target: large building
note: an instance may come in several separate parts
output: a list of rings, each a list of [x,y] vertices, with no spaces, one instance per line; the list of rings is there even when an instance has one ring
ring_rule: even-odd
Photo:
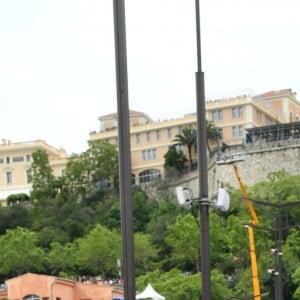
[[[207,119],[213,121],[215,125],[219,130],[223,141],[228,144],[234,145],[244,143],[247,129],[257,127],[297,121],[300,119],[300,102],[296,99],[296,95],[289,89],[268,92],[254,97],[246,95],[234,98],[209,101],[206,102],[206,115]],[[192,113],[181,118],[173,119],[157,122],[151,120],[148,116],[141,112],[129,111],[130,123],[130,133],[132,176],[135,183],[147,182],[164,175],[164,156],[173,142],[176,135],[181,133],[181,129],[185,127],[196,123],[196,114]],[[100,130],[92,132],[89,139],[91,142],[97,140],[104,140],[110,143],[118,144],[118,133],[117,128],[118,124],[117,113],[99,117],[100,126]]]
[[[48,155],[49,163],[53,170],[54,176],[60,176],[65,168],[68,156],[64,149],[57,149],[49,145],[44,140],[38,140],[34,141],[13,143],[8,140],[3,140],[0,144],[0,204],[5,205],[8,196],[14,194],[25,194],[30,195],[31,185],[30,181],[31,173],[32,153],[38,150],[44,150]]]

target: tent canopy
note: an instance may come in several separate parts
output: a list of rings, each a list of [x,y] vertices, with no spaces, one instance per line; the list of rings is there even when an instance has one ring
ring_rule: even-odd
[[[152,284],[148,284],[144,291],[136,296],[136,299],[146,299],[150,298],[154,300],[165,300],[165,297],[164,297],[155,291],[151,285]]]

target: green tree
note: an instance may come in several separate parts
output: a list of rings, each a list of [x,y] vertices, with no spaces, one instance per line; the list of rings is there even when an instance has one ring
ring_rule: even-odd
[[[37,246],[37,234],[34,232],[24,228],[19,227],[15,229],[8,229],[5,234],[0,236],[0,274],[4,274],[8,276],[14,276],[22,274],[28,272],[39,272],[43,270],[43,259],[44,253],[42,249]]]
[[[174,140],[172,141],[175,142],[177,144],[186,146],[188,150],[188,158],[190,163],[191,169],[193,165],[192,156],[192,151],[193,147],[195,150],[197,147],[197,138],[196,129],[192,126],[190,124],[190,126],[182,128],[182,130],[181,134],[176,135]]]
[[[7,229],[13,229],[19,227],[17,226],[21,227],[30,228],[32,224],[32,219],[30,215],[30,211],[29,208],[21,204],[14,204],[16,205],[6,207],[0,206],[0,235],[5,233]]]
[[[193,165],[192,158],[192,151],[193,147],[197,152],[197,131],[195,127],[191,125],[190,126],[183,128],[181,134],[176,135],[174,140],[173,141],[181,145],[187,146],[188,151],[188,155],[191,167]],[[210,156],[212,156],[212,150],[210,146],[210,143],[215,144],[213,143],[218,143],[221,137],[220,132],[213,122],[209,120],[206,120],[206,131],[207,145],[208,151]]]
[[[165,160],[164,165],[165,170],[169,173],[170,173],[172,169],[174,169],[180,173],[184,172],[185,164],[187,160],[182,150],[177,150],[177,149],[176,145],[171,145],[169,148],[168,152],[164,155]]]
[[[50,251],[47,253],[46,258],[49,271],[54,275],[59,276],[67,276],[69,277],[77,274],[76,255],[77,250],[75,244],[69,243],[63,245],[57,242],[52,242],[50,246],[51,246]]]
[[[65,173],[63,176],[56,178],[52,175],[52,171],[48,163],[46,152],[39,152],[34,154],[33,171],[33,196],[36,201],[32,202],[33,208],[31,212],[34,230],[38,231],[38,237],[39,243],[43,248],[47,249],[53,241],[63,244],[67,242],[71,242],[76,238],[81,237],[91,229],[99,220],[106,217],[107,210],[111,205],[111,197],[107,196],[111,189],[104,185],[107,180],[116,178],[117,169],[117,154],[115,146],[109,144],[104,142],[95,142],[90,145],[88,150],[80,155],[75,155],[71,157],[66,166]],[[101,209],[97,207],[101,201]]]
[[[109,186],[113,184],[117,177],[118,171],[118,155],[116,146],[103,141],[96,141],[89,144],[88,150],[79,155],[74,156],[70,158],[66,166],[65,175],[66,182],[68,189],[78,196],[81,199],[89,197],[94,194],[95,194],[101,190],[106,190]]]
[[[207,141],[207,145],[210,157],[212,157],[212,150],[210,146],[210,143],[218,143],[221,137],[220,132],[217,127],[216,127],[212,121],[208,120],[206,120],[206,129]]]
[[[134,231],[137,232],[145,232],[147,226],[150,221],[150,217],[155,208],[156,202],[148,197],[146,193],[139,188],[135,188],[134,191],[132,199],[133,205],[133,213]]]
[[[295,285],[296,285],[296,289],[293,295],[293,299],[299,300],[300,298],[300,265],[295,271],[292,276],[292,280]]]
[[[151,242],[151,237],[149,234],[137,233],[136,233],[134,237],[135,251],[135,255],[136,269],[141,270],[143,274],[144,273],[153,270],[154,265],[153,262],[157,257],[157,251],[154,247]]]
[[[150,282],[154,289],[164,296],[168,299],[177,300],[197,300],[201,297],[202,293],[201,280],[200,273],[192,274],[187,274],[177,269],[173,269],[168,272],[162,273],[158,271],[150,272],[143,276],[137,277],[137,289],[141,291],[146,287]],[[232,293],[227,287],[225,282],[224,277],[221,273],[214,269],[213,269],[211,273],[212,290],[212,300],[227,299],[231,299]]]
[[[158,256],[157,261],[159,269],[166,271],[175,266],[175,262],[170,257],[170,252],[173,249],[166,242],[166,237],[168,234],[168,226],[173,225],[176,221],[177,216],[181,214],[184,211],[182,207],[179,206],[175,200],[170,198],[169,196],[165,195],[164,197],[158,200],[155,208],[152,212],[149,222],[146,229],[146,233],[150,233],[152,243],[157,250],[158,248]]]
[[[168,235],[166,239],[167,244],[173,249],[171,254],[172,260],[176,260],[177,264],[182,266],[183,269],[186,264],[194,264],[194,269],[199,270],[199,243],[200,237],[199,228],[194,218],[191,214],[187,214],[182,216],[178,216],[175,224],[168,226]]]
[[[87,275],[101,275],[104,279],[108,276],[117,276],[118,272],[117,263],[117,258],[118,260],[121,256],[120,242],[121,244],[120,235],[115,231],[110,231],[105,227],[100,225],[96,225],[96,227],[89,232],[86,236],[78,240],[78,246],[77,257],[79,268],[82,272],[86,272]]]
[[[32,154],[33,161],[31,165],[32,173],[32,185],[31,200],[36,201],[34,200],[40,201],[46,198],[53,197],[55,193],[54,185],[55,181],[55,176],[53,175],[53,171],[49,163],[48,157],[47,153],[43,150],[38,150]]]

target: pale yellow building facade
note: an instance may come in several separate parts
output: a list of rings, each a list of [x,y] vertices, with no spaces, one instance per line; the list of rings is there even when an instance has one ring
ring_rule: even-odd
[[[221,142],[229,144],[239,144],[244,143],[247,129],[257,127],[282,123],[296,122],[300,120],[300,104],[292,90],[287,89],[278,91],[272,91],[253,97],[247,96],[211,101],[206,102],[206,119],[213,121],[215,125],[220,131],[222,138]],[[164,175],[164,156],[174,141],[175,136],[181,133],[182,128],[196,124],[196,114],[192,113],[179,118],[155,122],[144,112],[130,111],[130,134],[132,177],[135,184],[151,181]],[[30,195],[31,186],[30,179],[31,173],[32,153],[38,150],[45,150],[48,155],[50,164],[56,176],[62,176],[68,157],[64,149],[56,149],[42,140],[12,143],[8,140],[1,140],[0,145],[0,204],[5,205],[5,200],[9,195],[23,193]],[[99,117],[99,131],[90,132],[89,141],[102,140],[118,145],[118,122],[117,113]]]
[[[3,139],[0,145],[0,203],[5,206],[8,195],[25,193],[30,196],[31,186],[30,180],[32,172],[31,174],[32,153],[38,150],[44,150],[48,155],[49,163],[53,170],[54,176],[61,176],[65,168],[68,156],[64,149],[57,149],[47,144],[45,141],[41,140],[13,143],[11,141]]]
[[[194,114],[178,119],[167,120],[162,122],[154,122],[146,115],[141,112],[130,111],[130,139],[131,149],[132,171],[133,180],[137,184],[142,182],[146,182],[161,176],[164,172],[164,156],[176,135],[180,133],[181,128],[195,124],[196,117]],[[105,122],[110,118],[114,119],[114,122],[110,121],[108,124],[117,123],[117,114],[113,114],[105,116],[99,118],[101,131],[90,133],[90,141],[100,140],[104,140],[110,143],[118,145],[118,136],[117,125],[116,127],[105,130]],[[142,122],[141,124],[138,123],[136,118],[137,114]]]
[[[219,130],[223,141],[228,144],[241,144],[245,142],[246,134],[248,128],[284,123],[292,122],[300,120],[300,104],[295,95],[289,88],[285,90],[274,91],[253,97],[247,96],[211,101],[206,102],[206,116],[207,120],[211,120]],[[137,184],[143,182],[147,182],[164,175],[164,156],[174,141],[175,136],[181,133],[181,129],[188,126],[196,124],[196,114],[192,113],[181,118],[173,119],[157,122],[152,121],[148,116],[141,112],[130,111],[130,132],[131,160],[133,181]],[[116,113],[100,117],[99,116],[100,130],[91,133],[89,139],[91,142],[97,140],[104,140],[113,144],[118,144],[117,117]]]

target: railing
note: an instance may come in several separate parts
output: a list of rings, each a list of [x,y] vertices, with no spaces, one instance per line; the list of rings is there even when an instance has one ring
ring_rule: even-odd
[[[257,150],[272,149],[277,148],[281,148],[295,146],[295,147],[299,146],[300,148],[300,138],[289,138],[291,139],[280,140],[268,141],[260,140],[256,142],[243,145],[246,152],[251,152]]]

